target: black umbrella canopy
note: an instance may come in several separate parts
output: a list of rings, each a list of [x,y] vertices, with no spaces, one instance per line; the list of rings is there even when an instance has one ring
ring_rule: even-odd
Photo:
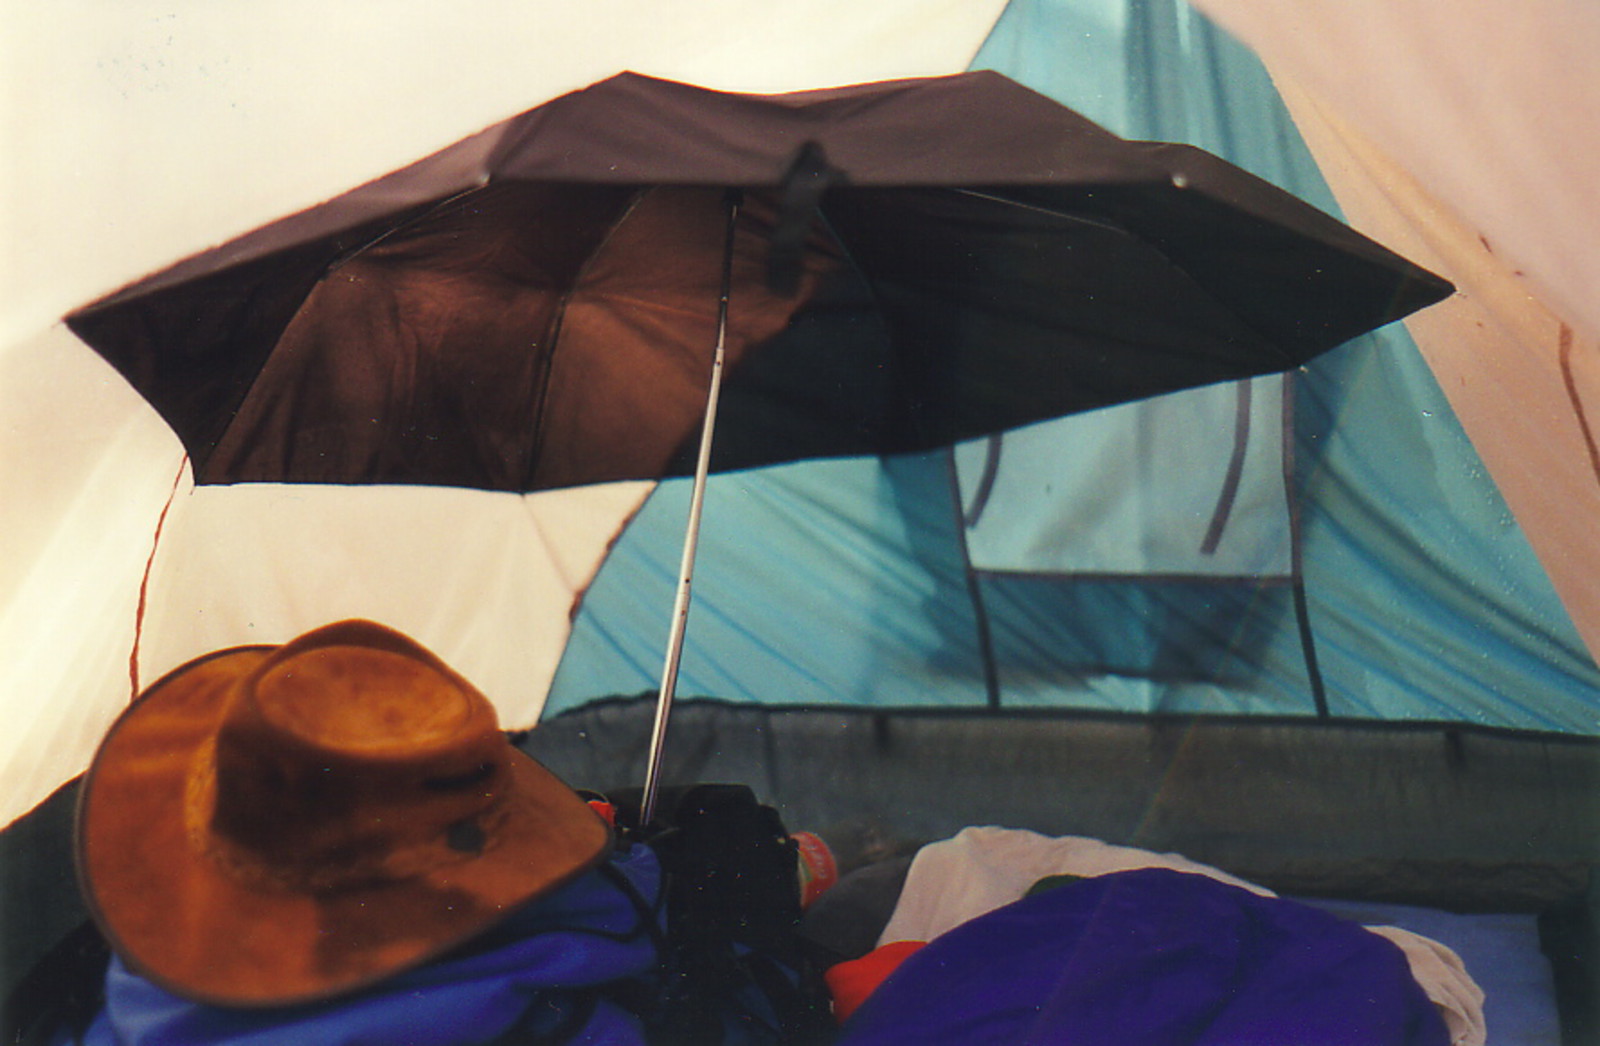
[[[179,433],[202,484],[253,481],[444,484],[521,491],[691,472],[724,290],[728,368],[711,467],[724,470],[812,457],[918,451],[1077,411],[1286,368],[1447,296],[1451,286],[1286,193],[1193,147],[1127,141],[995,73],[968,74],[777,96],[732,95],[626,73],[550,102],[384,178],[173,267],[67,317],[73,330],[118,368]]]

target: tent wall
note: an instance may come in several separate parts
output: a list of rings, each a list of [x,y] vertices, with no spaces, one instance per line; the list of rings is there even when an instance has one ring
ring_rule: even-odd
[[[674,741],[663,772],[667,782],[741,781],[781,809],[786,824],[795,830],[874,820],[900,840],[927,841],[948,837],[967,825],[994,823],[1184,854],[1286,892],[1420,903],[1464,911],[1538,911],[1584,892],[1600,859],[1600,743],[1587,739],[1427,725],[1341,724],[1257,717],[1129,716],[1089,713],[1006,715],[954,711],[885,715],[856,710],[762,709],[691,700],[673,714]],[[603,702],[547,720],[521,744],[571,783],[603,790],[638,786],[654,713],[648,696]]]
[[[1600,83],[1591,58],[1600,41],[1600,11],[1589,3],[1541,0],[1511,8],[1479,0],[1463,2],[1365,0],[1274,5],[1241,0],[1199,0],[1198,6],[1237,31],[1265,61],[1353,225],[1455,281],[1461,294],[1407,321],[1431,367],[1592,652],[1600,651],[1600,555],[1589,523],[1600,510],[1600,317],[1593,289],[1600,275],[1592,245],[1600,234],[1600,131],[1591,115],[1600,105]]]
[[[15,19],[6,73],[29,116],[7,126],[16,205],[5,208],[0,421],[12,435],[0,447],[0,506],[7,538],[0,627],[13,728],[0,758],[0,819],[8,822],[84,766],[95,739],[126,698],[141,573],[181,456],[156,419],[60,327],[31,336],[55,316],[161,265],[371,177],[556,92],[625,67],[732,88],[767,90],[953,70],[969,62],[1002,5],[904,0],[863,12],[821,0],[751,22],[714,3],[664,29],[629,2],[550,21],[501,3],[468,25],[406,3],[386,14],[384,31],[295,2],[252,13],[123,6],[115,17],[85,2]],[[1351,347],[1337,376],[1361,387],[1342,391],[1333,434],[1304,433],[1295,459],[1310,473],[1303,545],[1308,607],[1281,609],[1282,583],[1224,587],[1198,612],[1188,591],[1170,607],[1204,632],[1246,605],[1256,688],[1171,687],[1128,676],[1075,692],[1094,707],[1316,709],[1295,613],[1312,622],[1330,710],[1364,716],[1448,715],[1578,731],[1596,730],[1593,662],[1576,636],[1595,634],[1596,549],[1587,525],[1594,496],[1594,331],[1549,280],[1579,281],[1599,208],[1560,202],[1595,190],[1590,61],[1598,18],[1578,0],[1542,0],[1527,10],[1421,1],[1280,6],[1244,0],[1206,0],[1268,58],[1280,83],[1307,91],[1343,133],[1353,127],[1491,245],[1497,266],[1539,278],[1539,299],[1560,303],[1524,338],[1519,322],[1495,321],[1471,341],[1424,334],[1423,347],[1450,397],[1464,381],[1500,412],[1485,420],[1457,401],[1480,458],[1460,451],[1460,430],[1425,371],[1381,348]],[[1018,0],[989,39],[983,58],[1127,133],[1190,138],[1329,206],[1297,135],[1312,125],[1300,103],[1288,121],[1263,70],[1237,44],[1173,0]],[[256,555],[209,588],[194,564],[170,564],[192,581],[171,601],[159,575],[148,594],[150,615],[163,623],[138,673],[147,680],[201,645],[281,640],[342,606],[427,624],[430,610],[390,611],[380,585],[355,600],[329,599],[323,573]],[[802,638],[854,640],[858,621],[919,657],[807,654],[825,663],[856,660],[881,679],[914,666],[908,688],[935,702],[988,701],[995,671],[965,647],[935,648],[938,689],[925,688],[929,628],[889,622],[866,608],[830,623],[797,598],[790,619]],[[647,669],[564,680],[559,697],[568,704],[651,681],[660,643],[644,623],[646,639],[608,651]],[[974,615],[965,573],[915,583],[948,646],[947,626]],[[470,661],[484,634],[459,626],[427,636],[451,659]],[[1146,634],[1128,650],[1097,640],[1090,653],[1167,663]],[[836,685],[801,665],[785,676],[835,700],[866,687]],[[1440,269],[1485,302],[1473,259],[1448,255]],[[1053,681],[1034,671],[1010,673],[1011,687],[1049,697]],[[1034,607],[1032,579],[998,581],[1018,611]],[[899,555],[905,534],[872,534],[870,560]],[[787,523],[753,539],[781,551],[795,542]],[[471,68],[447,85],[414,69]],[[1449,371],[1435,351],[1441,345],[1477,370]],[[531,686],[509,696],[518,710],[539,704]],[[797,693],[769,678],[759,689],[791,701]],[[737,697],[716,677],[695,689]],[[318,164],[299,163],[306,142],[317,142]],[[695,612],[698,630],[716,613],[708,600]],[[1404,391],[1371,391],[1398,376]]]
[[[0,833],[0,946],[0,999],[5,998],[42,958],[88,917],[75,872],[72,829],[79,779],[74,779]]]
[[[1591,958],[1593,920],[1586,897],[1600,862],[1600,743],[1590,739],[1430,725],[1358,725],[1251,717],[1141,716],[1071,713],[1008,715],[954,711],[888,716],[861,710],[763,709],[687,700],[676,711],[663,780],[744,782],[780,810],[788,827],[829,832],[868,824],[907,844],[944,838],[969,825],[993,823],[1180,853],[1284,892],[1422,904],[1456,911],[1551,912],[1568,958]],[[0,836],[0,988],[7,989],[51,946],[85,917],[70,860],[75,781]],[[636,787],[642,778],[654,711],[648,697],[604,701],[547,721],[518,742],[571,784],[603,791]]]
[[[671,13],[643,0],[609,0],[577,10],[490,0],[465,19],[421,0],[335,10],[310,0],[255,6],[166,5],[65,0],[48,11],[9,1],[0,52],[6,192],[0,202],[0,526],[0,685],[9,718],[0,753],[0,825],[9,824],[85,767],[101,734],[129,698],[133,674],[147,683],[187,657],[218,646],[281,641],[343,613],[359,612],[409,628],[455,665],[482,665],[515,721],[536,717],[586,564],[562,576],[556,599],[493,567],[493,548],[536,559],[549,528],[515,505],[492,507],[459,528],[454,506],[393,510],[364,498],[331,533],[294,491],[192,494],[181,449],[154,411],[56,319],[128,282],[362,183],[557,95],[626,69],[732,90],[779,91],[960,71],[981,43],[1004,0],[884,0],[867,10],[842,0],[817,0],[756,14],[740,0],[715,0]],[[176,476],[166,540],[147,588],[141,580]],[[428,532],[480,542],[441,556],[426,549]],[[306,523],[327,545],[282,555]],[[130,667],[141,598],[149,618],[138,665]],[[452,570],[474,557],[485,572],[464,580]],[[496,598],[473,617],[485,580]],[[605,524],[587,523],[603,546]],[[193,555],[177,552],[187,530]],[[505,531],[483,535],[497,516]]]
[[[681,689],[739,701],[808,705],[1072,707],[1128,711],[1231,712],[1392,720],[1441,720],[1580,733],[1600,731],[1600,673],[1533,549],[1408,331],[1396,324],[1327,355],[1292,376],[1287,394],[1253,382],[1248,443],[1239,439],[1241,387],[1204,389],[1006,434],[997,483],[983,475],[993,444],[891,463],[839,462],[717,477],[709,499]],[[1009,6],[974,63],[1006,73],[1128,136],[1185,140],[1216,152],[1335,214],[1340,209],[1266,69],[1239,42],[1176,0],[1016,1]],[[654,685],[677,551],[685,492],[665,483],[626,533],[589,592],[552,692],[552,711]],[[1210,511],[1204,499],[1237,450],[1243,461],[1240,505],[1225,534],[1249,536],[1241,546],[1197,554]],[[985,488],[982,519],[971,519],[976,488]],[[987,533],[997,520],[1028,538]]]
[[[1419,263],[1450,274],[1460,290],[1449,300],[1408,320],[1407,327],[1542,564],[1547,564],[1554,588],[1591,652],[1600,645],[1600,578],[1583,566],[1595,553],[1591,521],[1600,510],[1600,339],[1587,338],[1543,303],[1528,280],[1486,235],[1425,189],[1362,136],[1301,91],[1288,87],[1284,95],[1351,219]]]

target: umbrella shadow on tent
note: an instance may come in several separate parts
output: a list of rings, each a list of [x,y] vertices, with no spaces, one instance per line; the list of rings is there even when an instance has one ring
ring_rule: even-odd
[[[952,522],[948,530],[907,525],[930,571],[961,572],[964,584],[946,581],[927,602],[927,614],[951,630],[939,667],[977,681],[992,706],[1002,703],[1002,693],[1052,692],[1073,703],[1098,706],[1111,699],[1096,693],[1096,681],[1107,677],[1162,685],[1224,687],[1248,691],[1260,676],[1277,632],[1294,626],[1292,492],[1284,489],[1282,388],[1273,382],[1255,394],[1249,382],[1168,397],[1171,403],[1128,405],[1097,413],[1093,430],[1071,419],[990,437],[938,464],[943,490],[930,475],[936,467],[914,460],[884,466],[905,518],[931,515],[924,502],[940,501]],[[971,605],[970,622],[942,603]]]

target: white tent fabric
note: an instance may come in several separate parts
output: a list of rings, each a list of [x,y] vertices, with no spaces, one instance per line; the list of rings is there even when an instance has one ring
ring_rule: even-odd
[[[147,630],[136,675],[142,684],[186,658],[226,644],[281,641],[339,614],[368,613],[405,628],[499,697],[507,726],[532,723],[563,638],[569,604],[644,491],[638,486],[525,499],[436,490],[405,500],[380,492],[192,491],[177,441],[115,374],[55,322],[67,311],[182,257],[333,195],[547,99],[625,69],[727,89],[777,91],[963,70],[1000,11],[1003,1],[899,0],[867,6],[819,0],[753,12],[737,0],[715,0],[682,11],[634,0],[602,0],[573,10],[505,1],[475,6],[469,18],[419,1],[345,8],[298,0],[262,6],[72,2],[44,8],[5,0],[0,48],[1,125],[7,158],[0,166],[0,450],[0,681],[9,723],[0,747],[0,826],[21,815],[85,766],[103,730],[129,698],[142,578],[169,495],[172,501],[145,593]],[[557,579],[557,594],[532,617],[531,591],[513,589],[507,556]],[[548,535],[577,529],[590,539],[573,560],[550,558]],[[503,613],[460,614],[461,600],[480,600]],[[429,588],[438,576],[453,577],[452,595]],[[319,542],[303,542],[315,506]],[[343,523],[329,520],[327,500],[339,499]],[[334,568],[343,576],[335,591],[323,582]],[[299,556],[275,555],[298,539]]]

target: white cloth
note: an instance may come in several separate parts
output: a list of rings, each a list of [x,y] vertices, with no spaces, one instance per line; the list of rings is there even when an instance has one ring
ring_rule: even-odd
[[[928,941],[959,925],[1022,898],[1035,883],[1050,875],[1094,876],[1156,866],[1204,876],[1265,896],[1276,896],[1272,891],[1181,855],[1113,845],[1087,837],[1051,837],[1027,830],[983,826],[966,828],[952,838],[923,847],[914,858],[895,909],[879,939],[879,946],[897,941]],[[1484,1046],[1486,1039],[1482,991],[1455,952],[1436,941],[1396,927],[1366,927],[1400,947],[1419,986],[1440,1011],[1455,1046]]]
[[[1453,1046],[1485,1046],[1487,1035],[1484,1011],[1485,992],[1469,974],[1463,961],[1457,953],[1443,944],[1405,929],[1389,926],[1367,926],[1368,930],[1390,940],[1402,949],[1414,977],[1444,1018]]]
[[[1273,892],[1176,854],[1159,854],[1082,837],[1049,837],[1032,831],[986,826],[966,828],[950,839],[923,847],[915,856],[896,907],[879,940],[879,945],[901,940],[928,941],[962,923],[1020,899],[1030,887],[1046,876],[1068,874],[1087,877],[1154,866],[1205,875],[1268,897]]]

